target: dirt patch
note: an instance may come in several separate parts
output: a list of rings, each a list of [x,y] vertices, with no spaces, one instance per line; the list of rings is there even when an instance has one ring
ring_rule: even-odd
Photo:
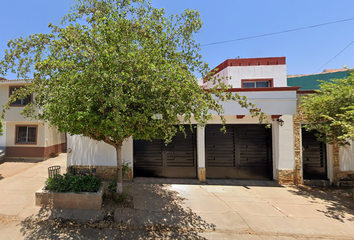
[[[22,161],[8,162],[7,161],[0,164],[0,172],[1,178],[6,178],[11,177],[18,174],[23,172],[30,168],[31,168],[37,164],[35,163],[26,162]]]
[[[102,209],[105,211],[109,211],[110,209],[123,208],[134,208],[133,196],[129,195],[126,196],[124,201],[116,200],[113,199],[112,195],[108,194],[106,194],[103,199],[102,205]]]

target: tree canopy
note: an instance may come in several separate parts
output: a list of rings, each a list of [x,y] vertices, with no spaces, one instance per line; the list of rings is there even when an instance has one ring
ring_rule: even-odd
[[[316,129],[318,138],[322,141],[326,143],[332,144],[337,141],[339,145],[344,145],[348,144],[350,140],[354,140],[354,77],[353,72],[349,77],[342,79],[333,79],[328,82],[321,81],[320,88],[315,94],[311,94],[303,98],[302,107],[307,118],[308,122],[305,126],[305,128],[310,131]]]
[[[202,125],[212,118],[211,109],[222,115],[223,110],[219,100],[235,100],[244,107],[250,109],[252,114],[264,119],[264,114],[254,110],[254,106],[238,95],[226,91],[228,87],[214,78],[215,87],[206,91],[199,86],[195,76],[196,71],[206,79],[211,79],[208,64],[201,60],[200,49],[192,36],[202,28],[199,12],[194,10],[186,10],[179,15],[166,16],[164,9],[157,9],[143,0],[81,0],[64,16],[60,27],[49,23],[50,34],[39,33],[10,41],[4,57],[0,64],[0,74],[5,75],[7,71],[17,72],[19,77],[26,78],[32,69],[33,78],[27,86],[14,94],[10,101],[28,94],[36,93],[34,101],[25,107],[23,112],[26,116],[45,121],[57,127],[59,131],[86,136],[98,141],[103,141],[117,148],[117,167],[121,169],[121,157],[120,150],[123,141],[131,136],[141,140],[164,139],[169,142],[179,128],[183,131],[181,122],[190,123],[193,119]],[[162,119],[153,118],[158,114]]]

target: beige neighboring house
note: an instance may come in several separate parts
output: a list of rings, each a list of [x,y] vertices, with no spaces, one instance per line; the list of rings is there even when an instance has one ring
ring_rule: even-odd
[[[46,123],[39,121],[27,119],[20,114],[24,106],[34,100],[32,95],[17,101],[11,105],[10,109],[6,111],[3,121],[3,127],[4,131],[2,136],[0,136],[0,147],[6,150],[6,159],[46,159],[59,153],[63,152],[66,148],[66,137],[65,133],[59,133],[55,128],[51,127]],[[7,103],[9,97],[14,90],[27,84],[31,80],[13,79],[15,80],[0,79],[0,102],[1,110],[3,109],[3,105]]]

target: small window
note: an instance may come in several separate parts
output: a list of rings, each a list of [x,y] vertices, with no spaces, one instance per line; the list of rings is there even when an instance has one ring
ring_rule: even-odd
[[[242,87],[245,88],[265,88],[272,87],[272,79],[266,80],[242,80]]]
[[[24,106],[30,103],[32,99],[32,95],[29,95],[25,98],[17,99],[16,101],[11,103],[11,106]],[[15,90],[21,88],[19,87],[10,87],[10,97]]]
[[[31,144],[36,144],[37,127],[35,126],[17,126],[16,131],[16,143],[26,144],[30,143]]]

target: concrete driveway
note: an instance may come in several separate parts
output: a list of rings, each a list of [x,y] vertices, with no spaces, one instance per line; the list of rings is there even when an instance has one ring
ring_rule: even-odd
[[[267,187],[266,182],[248,181],[235,181],[242,186],[237,186],[217,185],[217,180],[215,180],[213,185],[181,185],[175,184],[171,185],[171,190],[177,191],[185,200],[183,207],[191,209],[204,220],[209,223],[215,224],[215,232],[204,233],[200,234],[208,239],[263,239],[267,238],[292,239],[354,239],[354,206],[352,198],[348,198],[332,195],[332,192],[322,191],[318,189],[311,189],[304,187],[298,188],[287,186],[277,186],[271,182]]]

